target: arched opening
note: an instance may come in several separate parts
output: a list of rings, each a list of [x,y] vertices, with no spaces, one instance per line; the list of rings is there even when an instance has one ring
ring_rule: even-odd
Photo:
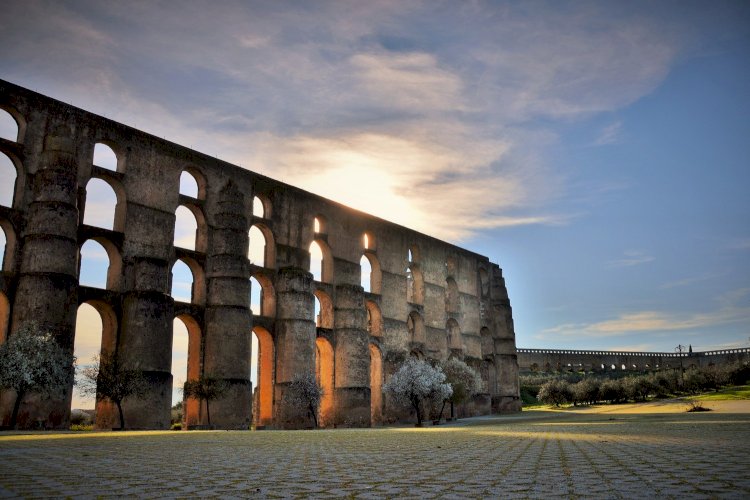
[[[79,285],[103,289],[116,289],[119,281],[119,253],[112,243],[107,242],[110,248],[108,249],[97,240],[93,239],[89,239],[82,246],[80,252]],[[116,258],[117,262],[113,262]]]
[[[248,258],[251,264],[267,268],[273,268],[275,265],[275,246],[272,232],[265,225],[259,224],[254,224],[249,231],[249,245]]]
[[[255,277],[250,277],[250,308],[253,315],[261,315],[262,306],[263,291],[261,285]]]
[[[0,153],[0,205],[12,208],[13,206],[17,174],[16,166],[8,156],[1,152]]]
[[[185,170],[181,173],[180,177],[179,190],[179,194],[185,196],[197,199],[199,195],[198,183],[195,177],[189,172]]]
[[[371,413],[371,425],[382,423],[382,385],[383,381],[382,364],[382,358],[380,350],[373,344],[369,344],[370,358],[370,381]]]
[[[272,336],[266,329],[256,326],[253,330],[251,367],[251,381],[254,388],[254,416],[256,425],[268,425],[272,423],[273,415],[273,388],[274,382],[273,378],[274,366],[274,346]]]
[[[270,212],[267,201],[259,196],[255,196],[253,199],[252,212],[255,217],[266,219],[270,218]]]
[[[456,282],[453,278],[448,278],[446,281],[446,300],[445,298],[446,311],[449,313],[456,313],[460,312],[459,293],[458,286]]]
[[[10,306],[9,301],[6,295],[2,292],[0,292],[0,345],[4,342],[7,337],[9,323],[10,311]]]
[[[456,261],[455,257],[451,256],[448,256],[445,263],[446,269],[446,274],[448,277],[452,277],[457,275],[457,270]]]
[[[375,302],[369,300],[364,304],[366,304],[368,323],[367,325],[368,333],[373,336],[380,337],[382,336],[382,317],[381,312],[378,306]]]
[[[0,138],[2,138],[12,142],[17,142],[19,137],[19,127],[16,121],[11,114],[0,108]]]
[[[105,354],[113,355],[115,351],[117,331],[117,318],[112,309],[108,304],[98,301],[90,301],[80,305],[77,311],[75,328],[74,345],[74,355],[77,361],[75,378],[77,382],[82,381],[84,370],[92,366],[96,357]],[[75,384],[72,389],[71,410],[79,409],[88,411],[95,410],[97,428],[112,428],[119,425],[119,416],[113,404],[106,400],[96,401],[95,398],[83,395],[78,388],[80,384]]]
[[[319,337],[316,340],[316,379],[323,392],[320,404],[319,415],[319,426],[326,427],[332,424],[334,405],[334,363],[333,350],[329,342],[325,338]]]
[[[319,215],[314,218],[313,224],[314,234],[328,234],[327,220],[324,216]]]
[[[91,178],[86,185],[86,197],[83,223],[92,226],[112,230],[121,230],[123,219],[123,201],[119,199],[114,188],[107,181],[97,178]]]
[[[187,206],[179,205],[175,212],[174,246],[180,248],[191,250],[196,250],[198,234],[198,222],[194,213]]]
[[[331,299],[328,294],[319,289],[314,292],[315,300],[315,320],[317,328],[332,329],[334,325],[333,304]]]
[[[182,421],[184,429],[201,424],[200,411],[200,402],[194,398],[184,399],[182,390],[186,381],[199,379],[200,375],[201,343],[201,332],[200,325],[191,315],[179,315],[173,321],[173,337],[171,362],[172,386],[172,405],[174,406],[182,402],[183,406],[183,414]]]
[[[369,233],[364,233],[362,243],[363,241],[363,247],[365,251],[370,250],[375,250],[376,246],[374,237]]]
[[[424,288],[421,271],[418,268],[416,264],[412,264],[406,269],[407,297],[407,302],[420,305],[423,304]]]
[[[0,270],[7,271],[13,271],[15,263],[16,234],[12,225],[6,220],[0,219]]]
[[[452,350],[454,349],[459,350],[463,349],[462,343],[460,327],[455,319],[449,318],[446,324],[447,342],[448,348]]]
[[[333,276],[333,260],[330,249],[326,243],[321,240],[314,240],[310,246],[310,267],[309,271],[313,274],[314,280],[326,283],[331,283]]]
[[[250,307],[254,315],[270,317],[275,317],[275,292],[272,281],[263,274],[259,273],[251,277],[250,286]]]
[[[365,292],[379,294],[381,293],[382,279],[382,274],[379,262],[376,256],[372,253],[366,252],[360,260],[361,274],[361,284]]]
[[[425,329],[423,320],[420,314],[412,310],[407,319],[407,329],[410,342],[425,344]]]
[[[490,330],[486,327],[482,327],[480,330],[481,345],[482,353],[482,357],[492,356],[494,353],[494,341],[491,334]]]
[[[189,303],[194,302],[195,294],[195,276],[188,263],[182,260],[176,260],[172,268],[171,296],[175,301]]]
[[[119,160],[116,154],[111,147],[103,143],[96,143],[94,149],[93,164],[98,167],[113,171],[119,171],[120,167]]]

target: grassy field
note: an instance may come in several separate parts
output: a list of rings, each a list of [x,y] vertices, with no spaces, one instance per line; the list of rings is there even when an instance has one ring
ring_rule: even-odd
[[[745,385],[741,386],[737,386],[725,388],[717,392],[706,393],[692,397],[690,398],[701,401],[714,401],[737,400],[750,400],[750,385]]]

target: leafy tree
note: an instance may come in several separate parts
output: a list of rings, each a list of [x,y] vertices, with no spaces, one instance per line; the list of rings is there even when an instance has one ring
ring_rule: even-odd
[[[323,390],[312,373],[300,373],[295,376],[289,385],[286,396],[294,407],[305,409],[313,421],[315,429],[318,427],[318,413],[321,400],[324,394]]]
[[[0,347],[0,387],[15,390],[16,396],[11,417],[10,426],[16,428],[20,405],[25,395],[32,392],[48,395],[63,394],[74,372],[75,359],[73,355],[58,344],[51,334],[42,330],[36,323],[30,323],[11,335]]]
[[[150,385],[140,370],[127,370],[123,368],[116,355],[108,353],[104,353],[94,358],[94,364],[85,368],[83,372],[83,378],[81,382],[81,393],[85,396],[108,400],[116,405],[118,410],[121,430],[125,429],[125,421],[122,406],[123,400],[130,397],[139,398],[144,396]]]
[[[451,417],[454,418],[454,406],[462,403],[472,396],[478,393],[482,390],[482,380],[478,372],[458,358],[451,358],[441,364],[441,368],[446,377],[446,382],[452,387],[452,394],[447,400],[451,406]],[[440,414],[442,416],[442,408]]]
[[[453,391],[449,383],[445,383],[446,375],[438,368],[432,366],[421,360],[410,358],[395,372],[384,386],[384,391],[392,396],[397,403],[411,406],[416,412],[418,426],[422,425],[422,404],[425,400],[432,399],[443,401],[451,397]]]
[[[572,400],[574,404],[593,404],[598,400],[601,381],[593,377],[588,377],[571,386],[572,394]]]
[[[629,377],[623,380],[623,385],[626,392],[627,396],[635,401],[646,401],[646,398],[651,394],[657,392],[656,388],[649,377],[645,376],[637,376],[633,377]]]
[[[614,403],[619,403],[627,401],[627,394],[621,380],[606,380],[601,384],[600,391],[600,399]]]
[[[539,391],[538,396],[539,401],[556,406],[570,402],[573,400],[573,395],[571,386],[567,381],[560,379],[555,379],[547,382],[542,385]]]
[[[208,425],[211,426],[210,415],[210,411],[209,402],[220,398],[228,391],[229,387],[226,381],[217,377],[210,375],[202,375],[199,379],[186,381],[184,385],[184,397],[196,399],[206,402],[207,420]]]

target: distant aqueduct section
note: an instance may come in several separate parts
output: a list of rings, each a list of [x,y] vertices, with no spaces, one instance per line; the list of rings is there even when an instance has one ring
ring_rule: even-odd
[[[533,349],[517,348],[519,368],[522,373],[535,372],[575,371],[598,372],[627,371],[651,371],[674,368],[704,367],[739,362],[746,363],[750,362],[750,348],[743,348],[696,352],[645,352],[577,350]]]
[[[78,307],[85,302],[95,307],[102,319],[101,352],[115,353],[125,367],[143,371],[153,384],[145,398],[125,401],[126,424],[133,428],[163,429],[169,427],[173,376],[189,380],[204,374],[223,378],[231,387],[227,395],[211,404],[211,423],[220,428],[247,428],[252,423],[280,428],[309,426],[306,413],[291,405],[285,391],[297,373],[315,374],[325,392],[319,418],[324,426],[368,426],[405,417],[382,394],[382,387],[403,360],[411,356],[439,361],[456,355],[480,371],[485,389],[460,411],[470,414],[520,410],[517,361],[511,308],[500,267],[483,256],[367,214],[0,80],[0,113],[17,127],[9,137],[0,138],[0,159],[15,168],[16,180],[8,200],[0,200],[0,224],[6,240],[0,283],[0,342],[31,321],[41,322],[64,347],[73,350]],[[64,398],[25,397],[19,416],[21,426],[68,427],[73,379]],[[108,254],[108,267],[100,288],[80,284],[83,245],[96,243]],[[189,334],[187,374],[172,374],[173,320],[184,322]],[[112,192],[111,220],[103,228],[86,221],[104,208],[86,201],[94,182]],[[172,270],[179,261],[186,265],[193,277],[187,299],[174,299]],[[206,425],[205,407],[190,399],[185,408],[185,426]],[[118,426],[117,413],[101,401],[97,403],[97,427]],[[185,213],[197,229],[187,240],[174,238],[177,215]],[[253,332],[259,343],[258,387],[251,387],[250,363]],[[107,146],[116,157],[111,168],[94,164],[95,150]],[[6,392],[0,399],[0,423],[8,424],[13,395]],[[259,304],[251,311],[251,283],[260,289]],[[194,192],[181,192],[181,178],[197,186]],[[260,252],[248,258],[253,244],[260,245]]]

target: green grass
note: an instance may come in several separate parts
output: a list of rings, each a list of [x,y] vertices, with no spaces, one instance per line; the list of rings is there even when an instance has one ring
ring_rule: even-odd
[[[750,400],[750,385],[744,385],[742,386],[735,386],[722,389],[720,391],[716,392],[702,394],[691,398],[692,399],[703,401],[732,400]]]

